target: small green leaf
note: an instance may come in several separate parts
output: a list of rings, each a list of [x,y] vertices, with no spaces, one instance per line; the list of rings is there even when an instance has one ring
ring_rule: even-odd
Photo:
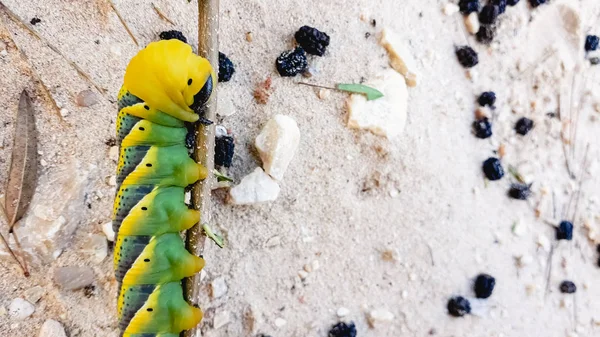
[[[202,227],[207,237],[212,240],[215,244],[221,248],[225,247],[224,246],[224,241],[223,237],[213,232],[210,227],[206,224],[203,224]]]
[[[517,180],[521,183],[525,184],[525,180],[524,179],[520,174],[514,167],[510,166],[509,167],[508,169],[510,174]]]
[[[361,84],[338,84],[337,89],[353,93],[359,93],[367,95],[367,100],[374,100],[380,98],[384,96],[381,92],[374,88]]]
[[[216,177],[218,182],[222,182],[225,181],[229,182],[233,182],[233,179],[229,177],[224,175],[217,170],[215,169],[213,169],[213,173]]]

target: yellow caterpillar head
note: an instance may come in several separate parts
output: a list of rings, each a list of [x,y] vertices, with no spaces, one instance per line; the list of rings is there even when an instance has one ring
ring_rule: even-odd
[[[189,122],[194,122],[198,120],[202,107],[210,97],[213,90],[215,75],[213,69],[208,61],[192,52],[191,46],[175,39],[152,42],[132,58],[126,70],[124,81],[124,86],[134,95],[143,100],[146,104],[181,120]]]

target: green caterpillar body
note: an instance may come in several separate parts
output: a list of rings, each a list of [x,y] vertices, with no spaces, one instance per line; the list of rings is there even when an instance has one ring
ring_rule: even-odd
[[[191,228],[199,220],[200,212],[188,208],[184,201],[185,187],[207,177],[206,169],[192,160],[186,147],[187,123],[198,121],[200,111],[212,93],[214,72],[207,60],[192,53],[191,46],[177,40],[164,40],[151,43],[133,58],[127,68],[124,83],[118,95],[117,139],[120,151],[117,173],[117,189],[113,210],[113,229],[117,235],[114,254],[115,275],[120,287],[118,302],[118,314],[121,337],[174,337],[198,324],[202,318],[202,311],[186,302],[183,295],[181,280],[200,271],[204,265],[204,259],[188,253],[178,232]]]

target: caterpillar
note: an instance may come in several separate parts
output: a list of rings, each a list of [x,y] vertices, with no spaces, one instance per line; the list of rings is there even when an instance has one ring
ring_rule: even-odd
[[[117,139],[120,154],[117,169],[117,188],[113,209],[113,228],[116,234],[114,257],[115,277],[119,284],[117,309],[121,337],[176,337],[184,330],[191,329],[201,321],[203,315],[200,309],[187,303],[183,295],[181,280],[200,271],[205,263],[202,257],[195,256],[186,250],[179,232],[188,229],[199,221],[200,213],[186,205],[184,199],[185,187],[208,176],[207,169],[190,158],[186,144],[189,124],[201,121],[203,108],[212,94],[215,76],[214,70],[208,61],[192,52],[191,46],[176,39],[154,41],[132,58],[126,69],[123,84],[118,94]]]

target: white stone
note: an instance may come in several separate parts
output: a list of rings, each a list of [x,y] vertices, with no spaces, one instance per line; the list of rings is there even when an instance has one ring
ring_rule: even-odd
[[[298,272],[298,276],[303,280],[307,278],[309,274],[308,273],[307,271],[303,270],[299,270]]]
[[[264,171],[276,180],[282,180],[284,174],[293,158],[300,141],[300,131],[295,120],[290,117],[282,115],[275,115],[272,119],[267,122],[255,140],[255,145],[258,151],[262,161]]]
[[[551,248],[551,243],[550,239],[546,236],[542,234],[541,233],[538,237],[537,242],[538,246],[542,248],[544,251],[549,252],[550,252]]]
[[[285,326],[287,323],[285,319],[281,318],[276,318],[275,321],[275,326],[279,328]]]
[[[394,317],[392,313],[385,309],[377,309],[369,312],[367,319],[370,326],[374,326],[373,327],[379,323],[385,323],[393,321]]]
[[[280,190],[278,183],[260,168],[256,168],[253,172],[243,178],[238,185],[230,189],[230,199],[233,204],[242,205],[247,205],[277,200]]]
[[[93,234],[87,238],[87,239],[84,243],[82,251],[87,254],[90,255],[93,262],[98,263],[102,262],[106,258],[108,253],[108,249],[107,238],[103,235],[97,234]]]
[[[447,16],[450,16],[455,14],[459,12],[460,9],[459,6],[453,3],[446,3],[442,9],[443,13]]]
[[[113,242],[114,242],[115,238],[115,233],[113,229],[112,222],[113,221],[105,223],[102,226],[102,230],[108,241]]]
[[[23,297],[29,302],[34,304],[40,300],[41,298],[45,293],[45,291],[43,287],[39,286],[35,286],[27,290],[23,293]]]
[[[213,299],[218,298],[223,296],[227,293],[228,289],[228,287],[224,277],[218,277],[212,281],[210,285],[211,287],[211,296]]]
[[[348,99],[346,103],[349,111],[348,127],[356,129],[365,129],[377,135],[386,137],[391,139],[400,135],[404,129],[407,117],[407,104],[408,94],[404,78],[394,70],[389,69],[385,71],[381,77],[370,82],[369,85],[377,89],[385,95],[377,100],[368,101],[364,95],[358,94],[352,94]]]
[[[521,221],[516,221],[518,222],[515,222],[512,228],[512,231],[514,235],[520,237],[524,235],[527,231],[527,225]]]
[[[64,328],[60,322],[51,319],[47,319],[43,324],[39,332],[39,333],[38,337],[67,337]]]
[[[15,298],[10,304],[8,310],[9,314],[12,319],[18,320],[22,320],[32,315],[35,310],[35,306],[31,303],[21,298]]]
[[[476,34],[479,30],[480,29],[480,25],[479,21],[478,14],[477,12],[473,12],[464,18],[465,24],[465,26],[468,32],[472,34]]]
[[[118,162],[119,158],[119,147],[117,146],[111,146],[108,153],[109,158],[115,162]]]
[[[236,113],[235,107],[232,100],[230,96],[224,95],[218,95],[218,99],[217,97],[218,103],[217,114],[222,117],[225,117],[230,116]]]
[[[407,47],[395,33],[388,29],[384,28],[381,32],[379,43],[387,50],[390,61],[390,65],[397,71],[405,77],[406,84],[410,87],[416,86],[420,76],[417,70],[415,60]]]
[[[215,138],[219,138],[225,136],[229,135],[228,134],[227,128],[226,128],[222,125],[217,125],[215,128]]]
[[[336,313],[339,318],[347,316],[350,312],[350,310],[349,309],[344,307],[340,307],[337,311]]]
[[[109,177],[108,181],[108,185],[111,186],[116,186],[117,184],[117,179],[115,175],[113,175]]]
[[[230,323],[230,312],[225,310],[221,311],[216,312],[213,318],[213,327],[214,329],[218,329]]]
[[[63,108],[64,109],[60,109],[60,113],[62,117],[67,117],[69,115],[69,111],[67,109]]]

